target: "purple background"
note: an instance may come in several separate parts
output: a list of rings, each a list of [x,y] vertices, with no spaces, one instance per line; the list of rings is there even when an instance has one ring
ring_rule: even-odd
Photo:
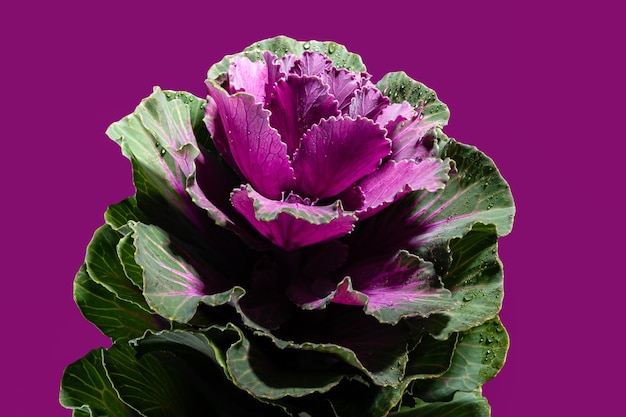
[[[618,57],[624,54],[623,14],[602,0],[591,2],[564,2],[562,7],[542,2],[390,2],[372,4],[336,1],[299,2],[299,10],[274,1],[271,6],[221,2],[145,2],[27,2],[0,5],[1,78],[2,198],[2,328],[0,350],[2,361],[0,415],[71,416],[57,402],[60,377],[65,366],[108,341],[82,317],[72,301],[72,281],[93,231],[102,223],[105,208],[133,193],[129,163],[104,133],[107,126],[127,114],[158,85],[165,89],[186,90],[203,97],[205,71],[226,54],[237,52],[257,40],[282,34],[303,40],[333,40],[360,54],[376,80],[389,71],[402,70],[434,89],[452,111],[447,134],[465,143],[475,145],[493,158],[512,187],[518,210],[513,234],[501,239],[500,252],[505,268],[505,302],[501,317],[513,340],[506,365],[501,374],[483,388],[497,417],[614,415],[623,387],[624,368],[616,319],[625,316],[618,307],[624,292],[623,240],[623,175],[624,68]]]

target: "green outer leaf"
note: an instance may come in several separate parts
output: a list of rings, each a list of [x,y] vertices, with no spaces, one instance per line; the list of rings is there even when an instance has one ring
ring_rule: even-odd
[[[427,87],[423,84],[410,78],[405,72],[393,72],[385,75],[376,85],[378,89],[394,103],[399,103],[406,101],[415,107],[421,108],[421,118],[420,125],[444,127],[448,122],[450,115],[448,107],[438,99],[435,91]]]
[[[125,344],[117,344],[104,353],[104,363],[110,378],[124,402],[147,417],[169,417],[173,416],[188,417],[197,416],[206,410],[210,404],[207,393],[211,392],[211,387],[188,366],[182,361],[171,355],[166,354],[137,356],[134,349]]]
[[[114,123],[107,130],[107,135],[121,146],[122,153],[131,160],[133,172],[133,180],[136,190],[136,205],[143,214],[131,220],[157,223],[168,230],[175,230],[181,235],[203,228],[208,225],[209,218],[217,224],[228,228],[247,237],[229,218],[210,201],[206,197],[196,181],[196,163],[201,163],[206,157],[200,153],[202,149],[209,153],[215,150],[203,120],[206,101],[185,92],[163,91],[157,87],[149,97],[143,100],[133,113]],[[121,207],[122,213],[112,212],[109,220],[119,228],[120,219],[133,207]],[[127,227],[121,226],[122,233],[127,233]]]
[[[135,262],[135,251],[133,235],[130,233],[121,238],[116,248],[117,254],[121,262],[122,267],[126,276],[135,286],[141,290],[143,290],[143,271],[139,265]]]
[[[201,154],[194,132],[202,132],[199,122],[200,112],[204,105],[204,101],[188,93],[180,92],[164,92],[157,87],[151,95],[142,101],[132,114],[109,126],[106,133],[113,140],[120,145],[123,154],[131,160],[138,207],[149,217],[161,220],[178,228],[187,221],[200,228],[206,218],[193,203],[187,192],[187,178],[195,175],[195,159]],[[220,223],[224,224],[225,220],[222,213],[206,211]],[[196,119],[192,121],[192,111]]]
[[[482,386],[486,382],[490,380],[497,374],[504,364],[509,344],[508,335],[497,317],[496,318],[490,321],[461,333],[452,360],[450,368],[442,376],[435,379],[415,382],[413,392],[422,399],[429,401],[447,401],[456,391],[471,391]]]
[[[140,290],[128,279],[119,259],[117,253],[117,246],[121,238],[120,234],[116,232],[108,225],[103,225],[95,232],[93,237],[87,248],[85,260],[86,268],[89,275],[93,280],[115,294],[120,299],[133,303],[149,312],[151,312]]]
[[[106,133],[113,140],[119,144],[124,155],[149,171],[150,175],[146,175],[146,179],[152,183],[154,190],[159,192],[165,199],[183,212],[187,210],[187,205],[176,189],[171,188],[174,182],[184,186],[184,180],[167,151],[160,142],[159,132],[155,131],[144,124],[144,120],[150,121],[150,127],[156,124],[155,120],[168,120],[169,118],[161,115],[161,111],[169,111],[171,115],[175,114],[180,117],[179,122],[183,130],[187,126],[191,131],[191,123],[189,119],[189,109],[180,101],[173,101],[170,107],[162,90],[155,88],[153,93],[149,97],[144,99],[134,112],[109,126]],[[200,151],[192,149],[191,156],[195,157]],[[188,143],[188,148],[193,147],[194,143]],[[185,120],[185,108],[187,112],[187,120]]]
[[[453,334],[448,340],[440,341],[424,335],[413,351],[409,355],[409,360],[406,368],[405,375],[401,385],[397,387],[381,387],[375,395],[370,410],[372,417],[378,416],[382,417],[387,416],[391,409],[397,405],[401,400],[406,390],[413,381],[420,379],[430,379],[438,377],[444,374],[450,367],[452,358],[457,342],[457,334]]]
[[[228,353],[243,337],[242,332],[230,323],[225,326],[212,326],[201,333],[186,331],[166,331],[153,334],[148,333],[142,338],[133,341],[140,353],[145,356],[153,352],[167,352],[172,353],[192,367],[198,374],[202,375],[212,394],[205,393],[204,396],[209,396],[213,407],[218,408],[223,408],[225,417],[256,415],[285,415],[281,409],[268,406],[258,400],[263,401],[267,396],[262,394],[251,396],[236,386],[242,387],[236,377],[247,378],[247,374],[263,373],[263,370],[256,367],[244,368],[243,376],[238,370],[232,376],[228,371],[230,365],[227,358]]]
[[[228,371],[236,385],[258,398],[276,400],[287,396],[294,397],[300,397],[315,393],[322,393],[326,392],[339,383],[344,377],[344,373],[312,369],[299,369],[298,364],[291,360],[285,360],[285,357],[289,358],[289,350],[295,354],[300,353],[300,358],[305,356],[302,351],[298,352],[292,349],[286,349],[279,354],[286,364],[271,358],[258,347],[258,343],[251,344],[249,338],[244,335],[242,331],[237,329],[240,339],[229,348],[226,353],[226,362]],[[270,345],[272,349],[276,348]]]
[[[140,336],[148,329],[156,331],[169,327],[167,321],[160,317],[149,313],[135,304],[120,299],[115,294],[91,279],[84,265],[79,270],[74,281],[74,299],[84,317],[95,325],[106,335],[114,340],[132,338]]]
[[[503,236],[511,232],[515,210],[513,199],[509,186],[500,174],[492,160],[475,148],[449,139],[442,151],[442,158],[449,157],[455,161],[458,174],[451,176],[444,189],[435,193],[416,192],[413,197],[420,201],[416,206],[415,221],[426,226],[429,230],[417,237],[413,243],[418,249],[418,253],[425,255],[429,250],[445,244],[452,239],[464,236],[476,223],[491,224],[495,225],[498,236]]]
[[[75,410],[79,410],[75,415],[98,417],[136,417],[141,416],[121,401],[106,373],[103,361],[104,349],[100,348],[92,351],[81,359],[71,364],[65,369],[62,379],[59,400],[64,407]]]
[[[396,386],[401,383],[408,358],[408,344],[383,346],[379,339],[408,340],[408,328],[403,326],[394,326],[375,322],[378,331],[377,338],[372,338],[362,329],[373,323],[366,321],[374,319],[355,310],[356,315],[337,317],[334,321],[335,326],[342,329],[341,334],[345,346],[331,342],[327,343],[303,342],[299,343],[292,340],[285,340],[278,337],[249,318],[242,309],[239,302],[245,293],[233,295],[231,302],[243,320],[245,326],[255,331],[255,335],[266,337],[281,350],[288,348],[329,354],[333,354],[347,364],[366,374],[377,385],[383,386],[387,385]]]
[[[196,181],[196,163],[205,158],[201,153],[196,134],[204,144],[209,144],[208,131],[204,123],[204,108],[207,102],[185,92],[164,92],[156,91],[151,97],[156,100],[145,100],[143,107],[139,106],[135,113],[145,128],[152,133],[155,139],[159,142],[161,157],[167,163],[169,171],[164,172],[170,177],[162,177],[167,185],[172,185],[176,193],[180,194],[182,203],[179,207],[180,211],[196,225],[201,224],[201,220],[197,218],[196,208],[194,204],[204,208],[206,213],[220,226],[232,226],[230,219],[210,201],[206,197]],[[155,165],[153,161],[146,161],[152,163],[145,168],[149,168]]]
[[[195,314],[200,303],[215,306],[226,304],[245,293],[243,289],[236,286],[214,293],[206,294],[209,290],[206,285],[211,284],[211,276],[204,276],[181,255],[172,248],[177,246],[172,243],[172,238],[164,231],[156,226],[137,223],[133,225],[137,264],[143,268],[143,285],[145,298],[152,309],[166,318],[183,323],[189,322]],[[199,253],[196,261],[201,262],[205,261]],[[217,283],[220,288],[224,283]]]
[[[486,399],[481,395],[480,391],[475,391],[471,392],[460,392],[456,393],[451,401],[447,402],[425,402],[418,399],[416,405],[412,407],[403,407],[397,412],[390,413],[388,417],[490,417],[490,407]]]
[[[353,72],[367,71],[359,55],[348,52],[345,46],[330,41],[326,42],[322,42],[313,40],[304,42],[295,40],[284,36],[276,37],[257,42],[245,49],[240,53],[226,56],[219,63],[212,65],[208,72],[207,78],[212,79],[219,79],[222,75],[226,73],[233,58],[245,56],[251,60],[256,61],[262,58],[263,51],[269,50],[279,57],[289,53],[299,57],[305,51],[316,51],[324,54],[333,60],[333,65],[338,68],[345,68]]]
[[[183,103],[188,107],[192,129],[197,142],[205,148],[213,150],[214,148],[209,133],[203,120],[204,116],[204,112],[206,104],[206,100],[197,97],[187,92],[179,91],[163,90],[163,93],[168,101],[180,100]]]
[[[442,280],[444,284],[452,293],[453,298],[457,301],[456,307],[441,314],[432,316],[429,330],[436,338],[443,339],[448,337],[451,332],[467,330],[482,323],[498,314],[501,308],[503,297],[503,268],[497,253],[497,237],[494,224],[487,226],[479,223],[474,225],[471,231],[461,239],[454,239],[449,243],[453,261]],[[440,328],[435,327],[438,322],[442,324]]]
[[[135,346],[140,354],[148,353],[158,351],[165,351],[170,352],[187,359],[192,363],[200,364],[206,362],[218,365],[225,371],[226,367],[225,352],[204,333],[188,330],[170,330],[172,331],[150,332],[146,332],[142,337],[131,341],[131,345]],[[210,330],[204,330],[207,332],[217,328],[224,333],[231,333],[232,335],[229,345],[238,340],[238,331],[235,330],[233,325],[229,324],[224,329],[217,326],[212,326]]]
[[[157,223],[172,230],[180,230],[179,234],[183,234],[189,230],[195,230],[199,227],[193,224],[194,221],[199,222],[199,218],[197,218],[190,208],[192,203],[189,202],[189,208],[183,208],[183,203],[187,197],[176,197],[175,201],[168,200],[168,196],[163,196],[162,193],[173,193],[170,186],[165,184],[161,185],[162,179],[159,174],[146,167],[135,156],[129,156],[131,161],[133,182],[135,186],[137,203],[143,209],[145,220],[140,221],[148,223]],[[128,225],[122,229],[124,233],[128,233]]]
[[[300,412],[291,414],[295,416],[346,417],[364,416],[371,417],[383,417],[382,415],[378,415],[370,413],[370,408],[373,399],[379,387],[369,384],[360,377],[357,376],[344,379],[339,385],[326,394],[317,396],[310,396],[304,399],[293,408]]]
[[[406,379],[410,380],[423,379],[431,379],[442,375],[450,368],[452,357],[458,342],[458,334],[452,334],[447,340],[437,340],[425,334],[409,356],[409,360],[406,371]]]
[[[113,229],[124,235],[130,232],[128,225],[129,221],[143,221],[143,214],[137,206],[137,202],[135,197],[131,196],[114,205],[110,205],[105,212],[105,222]]]

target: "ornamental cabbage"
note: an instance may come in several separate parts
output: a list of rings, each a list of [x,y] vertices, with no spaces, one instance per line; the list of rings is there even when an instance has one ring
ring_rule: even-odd
[[[434,92],[402,72],[390,73],[374,84],[359,57],[334,42],[300,42],[282,36],[256,43],[239,54],[228,56],[208,70],[206,99],[182,92],[156,90],[130,115],[110,126],[107,132],[131,161],[136,194],[108,208],[103,226],[96,231],[75,279],[74,297],[83,315],[114,341],[111,349],[97,349],[66,368],[59,401],[77,416],[195,416],[203,414],[225,416],[488,416],[491,410],[480,389],[504,364],[509,339],[497,316],[502,302],[502,266],[497,254],[497,238],[510,233],[514,214],[513,196],[492,161],[478,150],[447,137],[442,131],[450,113]]]
[[[267,50],[261,60],[252,61],[247,57],[234,57],[226,74],[218,80],[209,79],[207,83],[209,99],[206,108],[206,123],[217,150],[246,183],[232,193],[231,203],[260,233],[282,249],[291,250],[341,237],[353,231],[356,222],[370,216],[395,201],[408,192],[422,189],[434,191],[443,187],[450,167],[450,160],[442,161],[432,151],[432,141],[426,140],[425,135],[437,123],[421,117],[422,107],[415,108],[406,101],[392,104],[370,80],[370,74],[335,68],[331,60],[320,52],[306,51],[299,57],[287,53],[279,59]]]

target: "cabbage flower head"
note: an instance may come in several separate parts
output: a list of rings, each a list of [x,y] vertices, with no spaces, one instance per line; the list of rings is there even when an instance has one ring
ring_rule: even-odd
[[[246,183],[232,193],[232,204],[261,234],[280,247],[290,250],[344,236],[353,230],[357,222],[370,216],[392,203],[408,192],[422,189],[433,191],[442,188],[448,178],[451,163],[432,154],[432,144],[424,136],[433,125],[422,119],[420,106],[415,108],[407,102],[392,104],[371,81],[368,73],[336,68],[328,57],[321,53],[305,51],[299,58],[289,53],[278,59],[271,51],[265,51],[261,60],[253,61],[246,57],[234,58],[222,80],[207,80],[208,102],[206,109],[206,124],[219,152]]]

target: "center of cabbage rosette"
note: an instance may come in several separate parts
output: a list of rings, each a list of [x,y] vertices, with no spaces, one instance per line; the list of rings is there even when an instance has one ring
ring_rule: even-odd
[[[423,129],[414,129],[420,123],[420,111],[407,103],[394,104],[377,89],[366,72],[355,73],[343,68],[336,68],[328,57],[318,52],[304,52],[301,57],[288,54],[279,59],[267,50],[263,60],[252,61],[245,57],[233,58],[224,79],[207,81],[208,92],[205,121],[218,151],[245,183],[231,193],[231,203],[262,235],[287,251],[344,236],[353,230],[357,222],[390,204],[409,191],[426,188],[433,191],[441,187],[447,178],[448,164],[437,158],[421,158]]]

